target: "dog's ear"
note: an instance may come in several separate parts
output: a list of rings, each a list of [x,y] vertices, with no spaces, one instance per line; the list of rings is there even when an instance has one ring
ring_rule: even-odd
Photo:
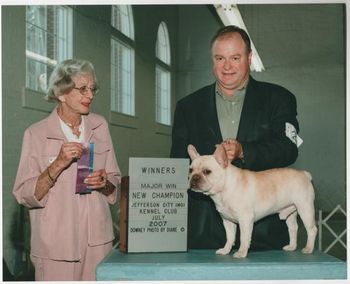
[[[216,149],[213,155],[215,159],[219,164],[221,166],[224,168],[226,168],[228,165],[228,159],[224,148],[221,144],[217,144],[219,145],[216,145]]]
[[[192,160],[193,160],[198,157],[200,156],[196,149],[193,145],[189,144],[187,148],[188,153],[191,159]]]

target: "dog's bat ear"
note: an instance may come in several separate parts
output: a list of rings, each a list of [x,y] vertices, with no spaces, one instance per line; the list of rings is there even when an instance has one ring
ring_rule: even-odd
[[[198,157],[200,156],[196,149],[193,145],[189,144],[187,148],[188,153],[191,159],[192,160],[193,160]]]
[[[218,145],[216,145],[216,149],[213,155],[215,159],[219,164],[221,166],[224,168],[226,168],[228,165],[228,160],[224,147],[220,144]]]

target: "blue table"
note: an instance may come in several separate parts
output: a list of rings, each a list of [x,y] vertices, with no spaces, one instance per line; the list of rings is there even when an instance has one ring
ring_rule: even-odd
[[[105,259],[98,266],[96,272],[97,280],[104,281],[111,280],[118,281],[136,280],[141,281],[152,280],[156,281],[163,280],[279,280],[302,279],[346,279],[346,263],[338,259],[316,250],[312,255],[303,255],[300,251],[292,252],[277,251],[249,252],[247,259],[236,259],[232,258],[232,254],[224,256],[216,255],[214,250],[189,250],[189,252],[163,253],[141,253],[125,254],[114,248]]]

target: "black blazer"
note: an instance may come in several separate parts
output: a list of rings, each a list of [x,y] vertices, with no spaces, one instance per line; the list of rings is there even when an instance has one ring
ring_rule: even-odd
[[[286,122],[291,123],[299,133],[299,127],[297,119],[296,101],[295,96],[283,87],[269,83],[256,81],[250,76],[248,84],[237,135],[237,139],[242,145],[244,153],[244,163],[238,160],[233,163],[239,167],[257,171],[271,168],[282,167],[292,164],[298,156],[298,148],[285,134]],[[223,141],[217,115],[215,95],[215,83],[201,89],[182,99],[176,105],[172,135],[171,157],[180,158],[188,157],[187,150],[187,144],[193,144],[201,155],[212,154],[215,149],[215,145]],[[189,191],[189,247],[200,247],[207,248],[216,247],[225,242],[225,236],[222,222],[210,198],[199,193]],[[208,243],[199,245],[206,234],[213,234],[213,238],[208,237]],[[205,205],[198,200],[207,202],[210,209],[204,209]],[[214,245],[216,238],[221,241]],[[216,212],[203,212],[207,210]]]
[[[284,88],[273,84],[263,82],[259,82],[250,77],[243,107],[237,136],[237,140],[241,143],[244,151],[245,162],[242,167],[254,170],[263,170],[271,168],[282,167],[292,164],[296,159],[298,154],[298,150],[296,146],[285,134],[286,122],[291,123],[299,132],[299,126],[296,118],[297,114],[295,96]],[[187,150],[187,144],[193,144],[201,155],[214,153],[215,145],[222,142],[222,138],[217,115],[215,95],[215,83],[203,88],[180,100],[177,104],[174,116],[174,123],[172,133],[172,138],[171,157],[188,157]]]

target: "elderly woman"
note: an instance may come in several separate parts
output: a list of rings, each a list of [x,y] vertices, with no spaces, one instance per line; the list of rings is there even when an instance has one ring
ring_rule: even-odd
[[[112,221],[109,205],[116,202],[116,187],[120,182],[120,172],[115,156],[107,122],[103,117],[90,112],[90,106],[97,92],[96,79],[94,69],[91,63],[83,60],[66,60],[57,66],[50,77],[47,97],[58,102],[57,106],[48,117],[30,126],[24,133],[22,151],[18,170],[13,192],[18,202],[29,208],[31,227],[31,259],[35,268],[35,280],[95,280],[95,270],[96,266],[112,248],[112,242],[114,238]],[[83,194],[77,190],[78,184],[79,164],[90,149],[90,159],[93,154],[93,168],[88,176],[82,177],[82,185],[88,188],[87,193]],[[94,144],[94,148],[87,146]]]

